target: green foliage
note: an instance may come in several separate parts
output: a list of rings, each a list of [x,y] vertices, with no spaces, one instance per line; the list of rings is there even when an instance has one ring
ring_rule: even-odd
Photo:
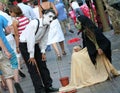
[[[6,4],[7,2],[8,4],[8,0],[0,0],[2,2]]]

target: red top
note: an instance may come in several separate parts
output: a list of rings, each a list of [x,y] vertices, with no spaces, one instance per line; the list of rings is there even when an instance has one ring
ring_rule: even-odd
[[[29,19],[27,17],[23,16],[19,17],[17,17],[18,23],[18,31],[19,37],[20,35],[24,29],[25,29],[27,24],[29,23]]]

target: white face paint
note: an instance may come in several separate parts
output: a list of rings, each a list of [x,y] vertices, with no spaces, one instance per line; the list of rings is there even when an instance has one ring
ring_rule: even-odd
[[[53,19],[55,16],[55,14],[51,12],[47,12],[49,13],[43,15],[43,25],[50,25],[50,24],[53,20]]]

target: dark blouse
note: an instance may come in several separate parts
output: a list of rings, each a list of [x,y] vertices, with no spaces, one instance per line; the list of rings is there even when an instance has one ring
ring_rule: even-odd
[[[105,55],[109,60],[111,63],[111,43],[104,35],[101,30],[97,27],[96,26],[89,18],[83,15],[82,15],[78,17],[78,19],[81,23],[81,24],[84,28],[85,31],[86,27],[91,30],[94,34],[96,38],[97,43],[100,49],[101,48],[102,49]],[[86,34],[87,33],[82,32],[83,43],[83,47],[87,47],[89,56],[90,56],[90,58],[94,65],[96,62],[96,57],[98,53],[94,43],[90,40]]]

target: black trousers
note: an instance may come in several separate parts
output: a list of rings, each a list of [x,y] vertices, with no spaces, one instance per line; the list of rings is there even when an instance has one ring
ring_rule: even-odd
[[[35,88],[35,92],[38,93],[41,93],[39,92],[41,88],[45,87],[46,88],[50,87],[51,85],[52,87],[52,80],[50,76],[50,73],[47,67],[46,62],[44,62],[40,59],[42,59],[42,54],[40,53],[40,49],[37,43],[35,46],[35,50],[34,57],[37,63],[38,68],[40,72],[41,76],[39,76],[38,72],[35,65],[33,65],[28,62],[29,58],[29,54],[27,48],[27,43],[20,43],[19,45],[22,56],[25,61],[26,65],[27,65],[28,71],[32,80],[34,88]],[[43,85],[44,83],[44,86]]]

